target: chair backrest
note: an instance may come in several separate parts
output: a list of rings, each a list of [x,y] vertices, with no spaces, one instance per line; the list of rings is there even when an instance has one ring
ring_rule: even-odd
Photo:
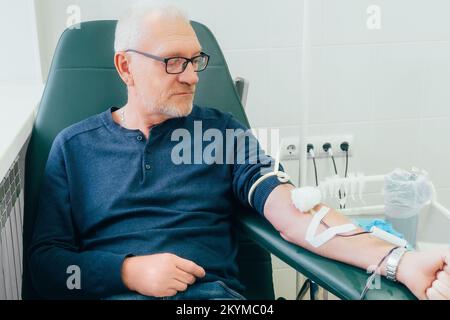
[[[126,89],[115,69],[113,61],[114,51],[113,47],[116,21],[94,21],[81,24],[80,29],[68,29],[62,35],[56,49],[45,90],[43,95],[26,154],[25,181],[24,234],[24,257],[22,295],[24,299],[39,298],[31,283],[27,252],[33,231],[37,201],[44,169],[53,140],[61,130],[88,117],[102,112],[111,106],[123,106],[126,102]],[[199,74],[200,80],[194,102],[201,106],[210,106],[226,112],[230,112],[244,124],[249,125],[248,121],[238,96],[220,47],[209,29],[200,23],[192,22],[204,51],[211,55],[210,65],[207,70]],[[270,255],[243,235],[239,235],[238,261],[240,270],[240,280],[247,288],[245,294],[247,298],[273,299],[273,287]]]

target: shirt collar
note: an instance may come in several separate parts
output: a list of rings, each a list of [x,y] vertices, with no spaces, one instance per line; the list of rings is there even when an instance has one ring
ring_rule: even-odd
[[[121,108],[115,107],[111,107],[104,112],[103,111],[102,117],[103,121],[108,128],[114,132],[122,135],[131,136],[135,136],[143,133],[138,129],[131,129],[125,128],[115,122],[113,118],[112,113],[116,111]],[[168,119],[161,123],[152,127],[151,129],[152,135],[160,132],[164,132],[172,128],[176,128],[179,121],[185,117],[179,118],[172,118]]]

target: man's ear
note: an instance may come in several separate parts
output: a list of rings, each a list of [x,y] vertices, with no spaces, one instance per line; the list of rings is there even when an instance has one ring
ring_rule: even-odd
[[[134,80],[130,70],[130,61],[129,57],[126,53],[122,52],[116,52],[114,58],[114,62],[117,72],[118,70],[119,75],[124,82],[127,86],[127,87],[135,85],[134,84]]]

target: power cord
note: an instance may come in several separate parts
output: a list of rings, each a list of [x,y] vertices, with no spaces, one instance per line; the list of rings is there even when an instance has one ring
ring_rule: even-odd
[[[333,154],[331,143],[327,143],[329,142],[325,143],[324,143],[322,147],[324,151],[328,153],[330,156],[331,157],[334,169],[336,175],[338,175],[338,173],[336,163]],[[341,190],[339,188],[338,195],[340,200],[342,200]],[[339,204],[339,208],[341,209],[343,208],[341,204]]]
[[[340,146],[341,150],[345,152],[346,154],[346,162],[344,178],[347,178],[348,168],[348,157],[349,147],[349,143],[347,142],[342,142]]]
[[[306,279],[298,293],[297,292],[296,300],[301,300],[308,290],[309,288],[310,296],[310,300],[315,300],[318,289],[319,289],[317,284],[313,281],[309,279]],[[314,146],[313,144],[307,144],[307,153],[311,156],[313,163],[314,167],[315,179],[316,187],[318,187],[318,181],[317,168],[315,159]]]
[[[307,153],[310,154],[311,157],[313,162],[315,175],[315,179],[316,187],[318,187],[318,181],[317,168],[315,159],[314,146],[313,144],[307,144]]]
[[[344,178],[347,178],[348,170],[348,166],[349,162],[348,159],[349,147],[349,143],[345,141],[346,142],[341,143],[340,147],[342,151],[344,151],[346,154],[346,158],[345,171]],[[346,196],[345,191],[344,189],[344,197]],[[344,209],[346,205],[344,203]]]
[[[331,143],[326,142],[323,146],[322,145],[323,150],[329,154],[332,160],[333,165],[335,174],[338,175],[338,173],[337,168],[332,149]],[[348,163],[349,165],[348,157],[349,143],[345,141],[341,143],[340,148],[341,150],[345,152],[346,156],[346,160],[344,178],[347,178],[348,170]],[[340,188],[339,191],[339,199],[342,200],[342,196]],[[342,209],[346,207],[345,203],[342,207],[341,203],[339,206],[341,210]],[[345,190],[343,192],[344,197],[346,197]]]

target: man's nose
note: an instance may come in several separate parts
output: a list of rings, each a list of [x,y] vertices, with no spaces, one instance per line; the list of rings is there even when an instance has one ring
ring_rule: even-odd
[[[180,74],[179,75],[179,81],[190,85],[194,85],[198,83],[199,80],[198,73],[193,70],[195,70],[193,65],[191,64],[193,63],[188,63],[186,68],[184,72]]]

